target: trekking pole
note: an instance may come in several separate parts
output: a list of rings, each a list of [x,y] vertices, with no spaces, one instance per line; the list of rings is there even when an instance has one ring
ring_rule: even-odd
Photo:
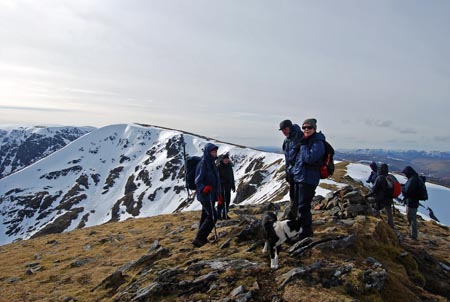
[[[215,234],[214,243],[218,243],[218,238],[216,226],[215,212],[212,199],[212,195],[210,192],[210,198],[211,212],[213,217],[213,221]]]
[[[185,187],[187,194],[187,202],[189,203],[191,197],[190,195],[190,191],[187,182],[187,159],[186,148],[186,144],[184,140],[184,136],[182,133],[180,137],[180,142],[182,146],[183,153],[184,167],[184,177]],[[195,190],[193,195],[192,197],[194,201],[196,193]]]

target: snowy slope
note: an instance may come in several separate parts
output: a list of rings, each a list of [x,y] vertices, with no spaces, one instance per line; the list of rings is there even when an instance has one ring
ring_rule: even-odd
[[[77,228],[96,225],[111,221],[123,220],[132,217],[143,217],[173,212],[177,210],[193,210],[202,208],[198,202],[188,201],[184,185],[184,174],[181,135],[186,143],[186,150],[189,155],[202,155],[202,148],[208,140],[201,137],[173,130],[135,125],[112,125],[91,132],[42,160],[18,172],[0,180],[0,243],[6,243],[19,238],[26,239],[36,234],[67,231]],[[228,151],[235,166],[238,191],[232,197],[236,202],[259,203],[272,199],[274,195],[284,199],[286,188],[282,173],[282,156],[274,153],[268,153],[214,141],[219,147],[219,155]],[[262,194],[258,192],[271,192],[271,195]]]
[[[131,124],[109,126],[94,130],[41,160],[19,171],[0,180],[0,244],[49,233],[57,233],[105,223],[111,221],[120,221],[132,217],[144,217],[189,210],[199,210],[201,206],[199,202],[188,199],[184,184],[184,164],[182,148],[184,141],[188,155],[202,155],[202,149],[207,142],[211,141],[219,146],[219,155],[229,152],[233,163],[236,181],[236,193],[232,193],[232,203],[237,204],[255,204],[270,201],[274,202],[288,200],[288,187],[284,179],[284,159],[282,154],[266,152],[211,140],[200,136],[175,130],[157,127]],[[444,223],[449,224],[448,217],[440,214],[438,210],[448,198],[450,190],[439,186],[427,184],[430,192],[430,206],[434,209],[436,214]],[[354,179],[365,180],[370,172],[369,167],[359,164],[349,164],[348,173]],[[340,187],[345,185],[328,179],[320,182]],[[319,186],[315,194],[325,196],[329,191]]]
[[[424,219],[429,220],[428,212],[426,207],[430,207],[441,223],[446,225],[450,225],[450,209],[449,205],[450,199],[450,189],[442,186],[426,182],[426,185],[429,197],[429,200],[419,202],[424,206],[420,206],[418,210],[421,215]],[[368,185],[365,182],[370,174],[371,169],[368,165],[358,164],[349,164],[347,168],[347,174],[353,178],[360,181],[366,185]],[[404,175],[400,175],[394,173],[394,175],[402,184],[406,183],[407,179]],[[405,212],[404,206],[397,206],[401,211]]]
[[[0,129],[0,178],[4,177],[29,165],[60,149],[69,143],[90,132],[96,128],[90,127],[70,127],[26,127],[6,128]]]

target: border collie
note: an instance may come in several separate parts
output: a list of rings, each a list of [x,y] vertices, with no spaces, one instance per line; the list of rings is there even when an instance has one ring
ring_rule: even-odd
[[[271,269],[278,269],[279,265],[278,260],[278,255],[280,251],[282,243],[297,235],[300,231],[300,219],[292,220],[284,220],[278,221],[275,212],[268,211],[263,213],[262,220],[262,229],[265,241],[265,244],[262,252],[265,253],[269,252],[270,257],[271,261]]]

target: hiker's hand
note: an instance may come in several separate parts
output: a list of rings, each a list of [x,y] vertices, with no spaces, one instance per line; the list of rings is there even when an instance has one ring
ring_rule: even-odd
[[[202,193],[207,194],[211,192],[212,191],[212,187],[213,186],[207,185],[203,188]]]
[[[218,199],[218,204],[219,206],[223,205],[223,198],[221,194],[219,194]]]
[[[236,191],[235,186],[232,186],[232,191],[235,192]]]

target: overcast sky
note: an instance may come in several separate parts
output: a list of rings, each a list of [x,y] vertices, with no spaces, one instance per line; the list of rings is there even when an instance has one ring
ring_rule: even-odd
[[[234,143],[252,146],[280,146],[284,137],[278,129],[279,122],[287,117],[300,125],[305,118],[314,117],[318,118],[318,128],[336,148],[382,148],[450,151],[450,1],[395,1],[294,1],[228,0],[224,1],[76,0],[0,0],[0,124],[38,125],[51,124],[101,127],[109,124],[138,122],[184,130]]]

